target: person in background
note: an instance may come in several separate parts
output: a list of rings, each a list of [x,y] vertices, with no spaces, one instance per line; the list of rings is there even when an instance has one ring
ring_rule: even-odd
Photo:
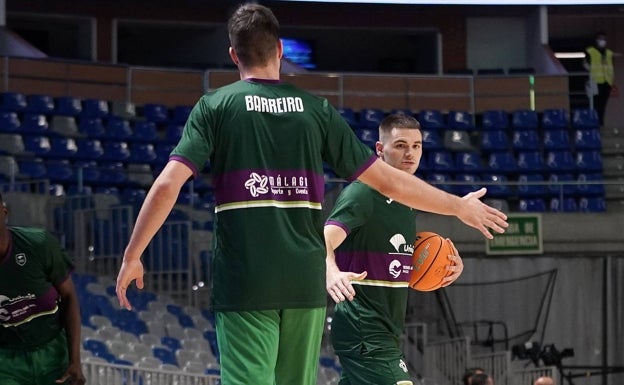
[[[327,252],[326,261],[327,291],[336,304],[331,327],[331,339],[334,350],[339,357],[342,368],[340,385],[409,385],[413,384],[401,347],[401,336],[403,332],[408,298],[408,284],[411,271],[413,247],[416,236],[416,211],[387,197],[357,180],[343,190],[325,224],[324,232]],[[377,154],[384,162],[410,175],[416,173],[422,154],[422,134],[419,122],[415,118],[401,114],[394,114],[384,118],[379,127],[379,140],[375,145]],[[460,276],[464,264],[453,245],[454,254],[449,256],[449,270],[453,273],[444,279],[444,287],[453,282]]]
[[[214,241],[211,308],[214,312],[223,385],[315,385],[326,312],[325,273],[325,247],[323,239],[324,162],[340,177],[351,180],[359,179],[391,198],[414,208],[454,216],[492,238],[490,230],[503,233],[508,225],[505,214],[479,201],[486,189],[461,197],[449,194],[390,166],[373,155],[328,101],[280,80],[280,63],[283,53],[277,18],[269,8],[254,2],[237,6],[228,22],[230,57],[240,72],[240,80],[203,95],[191,111],[179,142],[172,152],[168,162],[151,187],[140,210],[118,274],[116,290],[121,307],[132,309],[125,292],[134,280],[138,288],[143,288],[142,254],[169,214],[183,185],[198,174],[209,160],[215,194]]]
[[[595,35],[594,44],[586,48],[585,53],[585,67],[589,72],[590,77],[589,82],[589,97],[593,97],[593,106],[598,115],[601,127],[605,126],[605,114],[606,108],[614,82],[613,51],[607,48],[607,38],[605,33],[600,32]]]
[[[549,376],[542,376],[538,378],[537,378],[533,384],[534,385],[555,385],[555,382],[553,378]]]
[[[0,194],[0,385],[63,384],[81,385],[85,383],[80,360],[80,331],[81,325],[78,299],[71,275],[72,264],[56,239],[44,229],[28,227],[12,227],[7,225],[9,211]]]
[[[478,367],[470,367],[472,368],[467,368],[462,376],[462,381],[463,385],[471,385],[472,377],[473,375],[478,374],[485,373],[485,369]]]

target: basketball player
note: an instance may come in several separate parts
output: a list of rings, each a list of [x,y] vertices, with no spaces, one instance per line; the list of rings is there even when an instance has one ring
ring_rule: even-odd
[[[383,195],[365,184],[355,181],[342,191],[325,225],[324,230],[327,252],[326,263],[327,291],[336,304],[331,330],[331,342],[342,366],[340,385],[411,385],[410,375],[400,346],[400,338],[403,331],[408,295],[408,286],[416,228],[415,217],[416,213],[413,209]],[[396,113],[385,118],[379,126],[379,139],[375,146],[379,159],[410,176],[416,172],[422,155],[422,134],[419,123],[415,118]],[[453,261],[456,265],[447,267],[453,273],[444,279],[444,287],[460,277],[463,267],[462,261],[453,245],[454,255],[448,256],[450,265]]]
[[[24,227],[7,227],[8,210],[0,194],[0,363],[0,385],[46,384],[64,384],[81,385],[85,383],[80,360],[80,331],[81,325],[78,299],[70,273],[72,265],[56,239],[43,229]]]
[[[208,93],[196,103],[185,126],[181,140],[171,154],[169,161],[152,186],[140,211],[117,278],[117,294],[121,305],[130,309],[125,290],[135,280],[139,288],[143,287],[143,266],[139,258],[174,206],[181,187],[210,161],[215,197],[213,272],[211,306],[214,311],[223,385],[243,384],[266,385],[284,384],[315,385],[326,308],[322,202],[324,198],[323,161],[329,164],[340,177],[361,180],[383,190],[385,195],[420,209],[454,215],[491,238],[488,228],[501,233],[507,226],[505,214],[480,202],[485,190],[464,198],[445,193],[376,159],[367,146],[363,145],[328,101],[280,81],[280,64],[283,48],[279,35],[279,24],[271,10],[259,4],[249,3],[237,7],[228,23],[231,59],[238,67],[241,80]]]

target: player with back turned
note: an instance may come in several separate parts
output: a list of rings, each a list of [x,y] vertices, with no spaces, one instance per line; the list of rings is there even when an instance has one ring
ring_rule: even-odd
[[[241,80],[203,95],[192,110],[180,140],[166,165],[150,189],[140,211],[117,278],[117,295],[122,306],[132,308],[126,296],[127,287],[135,280],[139,289],[144,285],[141,255],[172,209],[182,186],[210,161],[215,200],[213,270],[211,307],[214,311],[223,385],[242,384],[267,385],[284,384],[315,385],[326,308],[322,202],[324,198],[323,162],[329,164],[339,176],[351,180],[358,179],[382,191],[387,196],[419,209],[455,216],[490,237],[489,229],[502,233],[507,226],[505,214],[480,202],[485,189],[463,198],[448,194],[419,179],[399,171],[378,160],[357,137],[328,101],[280,80],[280,61],[283,51],[278,22],[271,10],[259,4],[250,3],[238,6],[228,21],[231,58],[239,70]]]

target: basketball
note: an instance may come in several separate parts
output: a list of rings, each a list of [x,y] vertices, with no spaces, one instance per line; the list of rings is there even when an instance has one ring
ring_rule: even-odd
[[[453,273],[446,270],[446,266],[454,263],[448,259],[448,255],[453,255],[453,249],[449,241],[437,234],[432,232],[419,232],[416,237],[412,259],[412,270],[409,285],[412,289],[419,291],[432,291],[441,287],[442,279],[448,275]]]

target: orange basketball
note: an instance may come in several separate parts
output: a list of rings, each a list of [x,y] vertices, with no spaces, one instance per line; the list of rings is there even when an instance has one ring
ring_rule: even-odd
[[[444,237],[432,232],[418,232],[415,240],[412,261],[413,268],[411,273],[409,285],[411,288],[420,291],[432,291],[441,287],[443,277],[453,274],[445,268],[449,265],[454,263],[448,259],[448,255],[453,255],[453,249],[450,243]]]

